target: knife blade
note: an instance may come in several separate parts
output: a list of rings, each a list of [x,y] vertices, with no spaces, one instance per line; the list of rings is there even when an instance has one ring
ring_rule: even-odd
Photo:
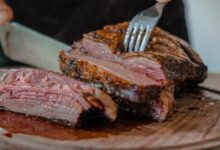
[[[15,22],[11,22],[2,26],[0,26],[0,39],[3,50],[6,56],[13,60],[20,62],[40,68],[57,72],[60,72],[59,66],[58,57],[60,50],[66,50],[70,49],[70,46],[51,38],[50,37]]]

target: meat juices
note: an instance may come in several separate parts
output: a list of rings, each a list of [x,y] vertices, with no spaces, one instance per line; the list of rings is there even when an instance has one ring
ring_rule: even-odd
[[[91,87],[81,82],[56,73],[42,70],[34,69],[29,69],[13,69],[9,70],[3,69],[0,70],[2,76],[0,86],[0,103],[1,109],[8,110],[13,112],[20,113],[27,115],[42,117],[48,119],[52,120],[59,123],[71,126],[78,126],[82,124],[86,123],[90,120],[98,118],[106,118],[112,121],[116,119],[117,115],[117,106],[108,95],[101,91],[93,87]]]
[[[6,70],[8,69],[0,69],[1,78],[0,79],[0,109],[6,110],[27,115],[45,118],[61,124],[72,126],[79,126],[86,123],[90,123],[94,119],[102,118],[113,121],[117,118],[118,106],[120,110],[144,117],[151,118],[159,122],[163,121],[173,113],[175,103],[174,94],[189,86],[194,86],[203,81],[207,75],[207,68],[202,61],[198,54],[184,41],[158,28],[154,29],[148,48],[145,52],[120,53],[123,48],[123,41],[128,24],[127,22],[121,24],[106,26],[103,30],[99,30],[85,34],[83,39],[77,42],[72,45],[72,50],[64,51],[60,52],[60,68],[66,76],[53,72],[27,68]],[[105,91],[109,96],[100,90]]]
[[[119,105],[119,109],[141,116],[147,116],[157,121],[163,121],[172,114],[174,107],[174,92],[177,92],[187,86],[193,86],[203,81],[207,75],[207,68],[203,63],[201,59],[197,53],[191,49],[189,45],[184,41],[158,28],[154,29],[149,45],[146,51],[144,52],[120,53],[123,48],[123,41],[128,24],[127,22],[118,24],[106,26],[101,30],[99,30],[85,34],[82,40],[73,43],[71,51],[62,51],[60,54],[60,67],[64,74],[78,79],[101,89],[110,95]]]

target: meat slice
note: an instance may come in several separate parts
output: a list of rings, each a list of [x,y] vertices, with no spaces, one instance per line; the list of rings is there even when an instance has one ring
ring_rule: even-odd
[[[122,53],[123,47],[123,41],[128,24],[127,22],[118,24],[106,26],[101,30],[99,30],[85,34],[83,39],[73,44],[71,50],[60,52],[60,67],[64,74],[79,79],[105,91],[118,103],[121,109],[142,116],[149,116],[155,120],[162,121],[172,114],[174,106],[174,92],[178,92],[186,86],[193,86],[203,81],[207,75],[207,68],[202,61],[196,52],[191,49],[187,43],[176,37],[158,28],[155,28],[152,35],[149,46],[145,52]]]
[[[42,70],[32,69],[22,68],[24,69],[15,69],[7,70],[1,69],[0,98],[0,107],[3,109],[23,114],[37,116],[53,120],[54,121],[71,126],[78,126],[82,124],[86,123],[90,120],[97,118],[105,118],[112,121],[116,119],[117,113],[117,106],[108,95],[98,89],[89,86],[81,82],[56,73]]]

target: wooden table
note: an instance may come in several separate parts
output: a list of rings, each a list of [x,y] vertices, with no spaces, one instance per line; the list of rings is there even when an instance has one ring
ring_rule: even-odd
[[[174,115],[166,121],[162,123],[149,122],[145,121],[140,121],[127,126],[123,123],[117,122],[113,124],[106,130],[94,131],[97,132],[106,132],[108,136],[69,141],[56,141],[40,137],[21,134],[17,134],[11,138],[0,136],[0,149],[15,150],[25,150],[29,149],[38,150],[50,150],[54,149],[59,150],[68,150],[77,149],[81,150],[102,149],[130,149],[134,150],[145,149],[165,149],[169,150],[174,149],[210,149],[215,150],[220,149],[220,91],[220,74],[210,74],[208,79],[201,85],[204,87],[209,88],[209,90],[203,89],[197,89],[191,92],[183,94],[177,97],[176,108]],[[118,132],[110,132],[111,128]]]
[[[202,86],[207,87],[214,90],[219,91],[220,91],[220,74],[216,73],[210,73],[208,76],[208,77],[202,85]]]

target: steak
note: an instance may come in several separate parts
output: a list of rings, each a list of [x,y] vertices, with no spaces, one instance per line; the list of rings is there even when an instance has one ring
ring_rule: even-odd
[[[103,118],[110,120],[115,120],[117,115],[117,106],[113,100],[106,94],[98,89],[87,85],[79,81],[72,79],[60,74],[42,70],[32,69],[22,68],[24,69],[13,69],[9,70],[3,69],[0,70],[1,74],[0,93],[0,105],[1,109],[7,110],[18,113],[46,118],[59,123],[71,126],[79,126],[86,123],[92,119]]]
[[[106,26],[101,30],[99,30],[85,34],[81,40],[73,43],[71,50],[61,51],[60,56],[60,67],[63,73],[68,76],[79,79],[105,91],[119,104],[120,110],[126,111],[141,116],[146,116],[158,121],[164,121],[167,117],[171,115],[174,109],[174,92],[177,93],[186,87],[195,85],[203,81],[207,75],[207,68],[202,61],[198,54],[184,41],[156,27],[153,32],[148,46],[145,52],[141,52],[123,53],[123,41],[128,25],[127,21],[119,24]]]

